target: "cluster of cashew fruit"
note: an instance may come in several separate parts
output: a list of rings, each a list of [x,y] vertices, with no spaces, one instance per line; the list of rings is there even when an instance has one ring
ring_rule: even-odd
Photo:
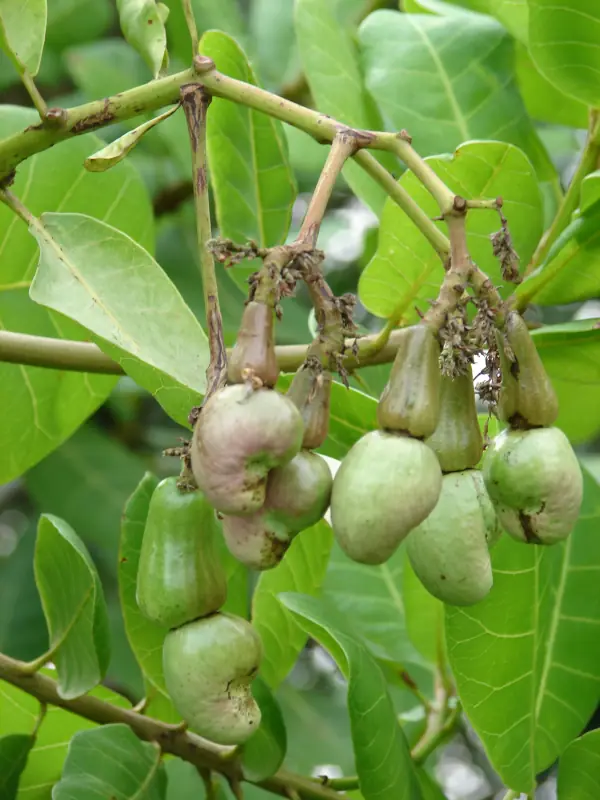
[[[188,456],[194,487],[172,477],[160,483],[152,497],[142,546],[137,585],[138,606],[149,619],[169,629],[163,646],[164,679],[174,704],[193,731],[220,744],[241,744],[260,724],[260,711],[250,691],[263,654],[260,638],[249,622],[220,611],[226,599],[226,578],[215,547],[221,534],[233,556],[253,570],[266,570],[278,565],[294,537],[317,522],[330,506],[332,526],[341,548],[355,561],[373,566],[385,562],[406,538],[408,557],[418,577],[431,594],[451,605],[469,605],[483,600],[493,586],[490,550],[503,531],[525,543],[552,544],[568,536],[577,521],[582,498],[582,474],[565,434],[553,426],[557,413],[557,400],[526,326],[519,313],[509,312],[497,340],[503,375],[496,415],[508,426],[489,446],[480,469],[484,449],[470,373],[452,379],[441,374],[439,335],[424,321],[402,331],[390,378],[378,404],[379,430],[368,432],[349,450],[333,481],[326,461],[314,452],[328,436],[331,375],[322,365],[319,341],[295,376],[285,396],[274,389],[279,375],[273,344],[273,307],[253,299],[246,306],[237,340],[229,362],[226,384],[207,399],[196,422]]]
[[[405,538],[410,564],[428,592],[450,605],[470,605],[481,601],[491,591],[493,579],[489,551],[504,529],[511,537],[530,544],[551,545],[568,537],[576,522],[581,507],[583,482],[579,464],[565,435],[552,425],[559,411],[556,397],[525,323],[518,313],[509,311],[504,328],[496,334],[503,373],[497,415],[508,427],[493,440],[485,455],[481,472],[478,468],[483,456],[483,443],[478,422],[471,375],[451,379],[441,375],[438,364],[440,351],[436,335],[423,323],[404,330],[391,374],[378,406],[379,430],[368,433],[353,446],[341,465],[334,482],[331,507],[333,529],[346,555],[364,564],[379,564],[387,560]]]
[[[228,366],[228,384],[207,399],[196,424],[189,454],[194,481],[167,478],[158,485],[151,499],[142,543],[137,581],[137,604],[146,618],[170,630],[163,644],[163,664],[166,686],[176,708],[193,731],[221,745],[242,744],[260,725],[260,711],[252,695],[251,684],[261,664],[262,644],[259,635],[248,621],[218,610],[226,603],[227,579],[217,551],[217,537],[222,535],[231,553],[250,568],[261,571],[277,566],[295,535],[316,523],[329,507],[332,479],[326,460],[311,451],[327,438],[331,375],[322,369],[319,359],[310,356],[295,377],[286,397],[272,389],[279,375],[273,343],[273,308],[252,300],[246,306],[236,344]]]

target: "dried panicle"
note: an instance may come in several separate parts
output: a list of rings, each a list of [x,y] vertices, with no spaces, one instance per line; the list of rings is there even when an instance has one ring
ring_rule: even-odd
[[[235,243],[232,239],[219,238],[208,240],[207,247],[216,260],[227,268],[235,265],[246,259],[253,259],[260,256],[264,257],[266,253],[265,249],[261,248],[254,242],[250,241],[243,245]]]
[[[522,279],[519,273],[519,257],[513,246],[512,239],[508,226],[508,222],[499,209],[498,211],[501,221],[501,229],[490,236],[493,248],[494,256],[499,260],[502,274],[504,280],[511,283],[516,284],[520,283]]]
[[[480,345],[473,333],[473,326],[468,325],[467,306],[471,299],[470,296],[464,296],[459,302],[455,310],[447,316],[444,326],[440,329],[439,334],[442,348],[439,359],[440,367],[442,374],[453,379],[468,373],[476,355],[481,350]]]

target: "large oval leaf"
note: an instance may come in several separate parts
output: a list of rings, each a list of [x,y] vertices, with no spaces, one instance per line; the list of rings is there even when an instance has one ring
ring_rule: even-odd
[[[80,214],[44,214],[31,230],[40,247],[40,262],[29,294],[34,301],[61,313],[89,329],[106,352],[117,359],[136,382],[150,391],[176,421],[185,425],[189,411],[205,388],[205,373],[208,362],[208,346],[206,336],[195,317],[171,281],[150,254],[124,233],[96,219]]]
[[[67,523],[52,515],[43,515],[39,522],[34,561],[35,578],[48,626],[52,659],[58,670],[58,693],[68,699],[82,695],[98,684],[105,675],[110,656],[110,648],[107,611],[100,581],[94,565],[83,543]]]
[[[504,201],[503,212],[508,219],[514,245],[524,265],[528,262],[542,233],[542,201],[534,170],[526,156],[514,146],[498,142],[471,142],[460,146],[452,156],[429,157],[428,163],[452,190],[469,198],[501,196]],[[415,318],[414,305],[419,302],[425,311],[425,301],[436,297],[444,274],[442,263],[428,242],[394,203],[387,199],[381,221],[378,249],[361,276],[359,284],[360,299],[370,312],[383,317],[395,316],[401,309],[407,321]],[[496,284],[502,283],[499,264],[493,254],[489,235],[499,228],[499,219],[495,211],[479,210],[469,214],[467,221],[468,243],[472,257]],[[405,173],[400,180],[401,184],[432,218],[437,214],[436,203],[412,173]],[[504,294],[511,290],[506,286]]]
[[[0,445],[3,455],[0,465],[0,482],[6,482],[20,475],[59,445],[103,402],[116,382],[117,377],[68,372],[0,363],[0,403],[4,412],[0,420]],[[90,134],[70,140],[31,157],[20,166],[12,190],[36,216],[46,211],[79,211],[113,224],[151,251],[153,247],[153,228],[152,211],[146,190],[135,169],[128,163],[121,164],[108,174],[92,175],[83,168],[83,160],[103,144],[96,136]],[[0,203],[0,328],[26,333],[72,339],[88,339],[87,332],[71,320],[42,308],[29,300],[28,290],[36,266],[37,246],[24,225],[8,208]],[[6,106],[0,110],[0,139],[36,122],[37,116],[31,109]]]
[[[364,645],[353,635],[349,626],[335,609],[318,599],[296,594],[283,594],[281,601],[306,632],[328,650],[348,681],[348,708],[351,725],[352,738],[361,793],[364,800],[421,800],[422,796],[414,764],[411,759],[407,741],[397,719],[383,673]]]
[[[324,596],[348,618],[352,620],[353,630],[363,638],[375,656],[400,664],[421,660],[407,636],[402,581],[404,554],[402,549],[398,551],[386,562],[378,566],[366,566],[353,561],[347,557],[336,542],[333,549],[324,586]]]
[[[99,797],[113,798],[123,800],[163,800],[166,787],[166,777],[161,762],[161,752],[159,747],[141,741],[126,724],[111,724],[76,733],[70,744],[61,779],[52,790],[52,800],[94,800]]]
[[[210,178],[215,198],[217,221],[220,235],[241,243],[252,240],[264,248],[284,243],[290,226],[292,208],[296,195],[295,178],[288,162],[284,132],[280,122],[264,114],[228,100],[213,98],[207,118],[207,147],[210,166]],[[234,39],[219,31],[211,31],[203,35],[200,44],[200,53],[213,59],[218,69],[229,76],[253,84],[258,83],[244,52]],[[240,282],[244,282],[248,275],[258,267],[254,264],[228,271]]]
[[[494,587],[487,599],[469,608],[446,607],[446,631],[449,657],[463,707],[484,745],[494,767],[510,788],[526,792],[534,790],[536,775],[552,764],[585,725],[600,699],[600,595],[597,590],[600,571],[600,487],[586,471],[582,516],[567,542],[548,548],[523,545],[505,536],[493,550]]]
[[[166,38],[165,21],[169,10],[161,3],[154,0],[117,0],[117,7],[122,31],[125,38],[142,56],[152,71],[156,79],[165,59],[167,42]]]
[[[579,0],[575,3],[558,3],[554,0],[529,0],[529,45],[531,54],[539,69],[551,82],[564,92],[591,106],[600,106],[600,7],[595,0]]]
[[[252,609],[252,622],[263,640],[264,654],[260,674],[271,689],[275,689],[290,671],[306,642],[307,637],[305,632],[277,596],[281,592],[298,591],[308,595],[320,594],[332,545],[333,537],[330,526],[322,519],[318,524],[300,533],[293,541],[282,562],[274,569],[261,573],[253,598]]]
[[[358,31],[367,87],[377,102],[387,124],[398,130],[404,128],[408,130],[419,153],[424,156],[446,152],[471,139],[502,140],[516,145],[527,153],[541,178],[550,178],[556,173],[526,113],[516,85],[513,63],[513,42],[505,29],[492,18],[481,15],[469,15],[467,23],[462,15],[443,16],[407,14],[382,9],[370,15]]]
[[[560,325],[546,326],[532,332],[535,343],[559,399],[559,415],[556,423],[569,437],[573,443],[581,443],[590,439],[600,431],[600,320],[590,319]]]
[[[52,786],[59,780],[70,741],[77,731],[94,728],[96,724],[58,707],[50,707],[39,729],[20,780],[18,800],[49,800]],[[38,722],[39,716],[39,701],[25,692],[7,683],[0,682],[0,735],[17,734],[26,734],[30,738]],[[91,695],[105,701],[123,708],[131,708],[131,702],[104,687],[100,686],[92,690]],[[43,673],[52,678],[56,679],[56,671],[44,669]]]
[[[12,0],[0,0],[0,47],[14,59],[20,71],[27,70],[32,77],[37,74],[41,59],[46,32],[47,12],[47,0],[31,0],[25,3],[19,3]]]
[[[600,203],[595,203],[589,207],[564,230],[552,247],[544,263],[529,276],[517,289],[516,294],[540,305],[557,305],[580,301],[600,296]],[[588,187],[598,182],[588,181]]]
[[[295,26],[301,62],[312,93],[319,111],[332,116],[342,123],[361,129],[381,130],[384,125],[372,99],[366,92],[358,61],[357,49],[351,31],[338,19],[336,5],[341,8],[343,4],[328,3],[321,0],[297,0],[295,6]],[[352,161],[344,167],[343,174],[354,192],[379,215],[383,207],[385,195],[381,188]],[[387,154],[378,154],[378,158],[391,170],[397,169],[396,161]]]

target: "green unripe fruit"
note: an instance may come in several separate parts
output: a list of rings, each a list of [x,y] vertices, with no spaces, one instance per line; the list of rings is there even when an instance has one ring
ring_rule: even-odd
[[[290,461],[299,451],[303,435],[302,418],[297,408],[287,397],[268,389],[251,390],[243,385],[233,385],[220,390],[213,395],[203,408],[195,427],[190,453],[193,472],[196,482],[214,508],[224,514],[245,515],[257,512],[264,504],[268,472]]]
[[[243,743],[256,731],[260,723],[261,713],[252,695],[251,684],[258,671],[262,657],[262,642],[254,628],[244,619],[225,613],[219,613],[187,624],[168,633],[163,644],[163,668],[166,687],[175,707],[192,731],[207,739],[222,745],[235,745]]]
[[[516,428],[547,427],[554,423],[558,414],[558,401],[552,385],[525,322],[518,312],[512,311],[507,317],[503,331],[496,331],[502,371],[502,381],[497,410],[499,418]]]
[[[272,470],[268,478],[265,506],[256,514],[245,517],[224,516],[223,521],[223,533],[230,552],[245,565],[256,570],[270,569],[280,562],[295,535],[319,521],[329,506],[332,483],[331,473],[325,460],[316,454],[303,450],[287,465]]]
[[[438,423],[440,404],[440,377],[439,361],[440,349],[436,337],[426,325],[420,324],[405,329],[400,332],[399,345],[388,382],[380,398],[377,411],[380,428],[391,431],[406,433],[415,438],[425,438],[433,434]]]
[[[529,543],[551,545],[566,538],[572,532],[579,515],[583,493],[583,479],[578,461],[566,436],[558,428],[541,428],[524,431],[504,431],[496,437],[486,454],[483,466],[483,473],[487,489],[496,509],[502,527],[517,540]]]
[[[315,358],[304,364],[296,373],[286,395],[298,408],[302,416],[304,425],[304,434],[302,447],[309,450],[319,448],[327,438],[329,427],[330,401],[332,377],[330,372],[322,369],[319,360]]]
[[[250,300],[245,307],[235,345],[228,362],[228,379],[230,383],[244,383],[248,378],[257,377],[266,386],[273,387],[277,381],[279,374],[274,344],[273,327],[273,309],[264,303]]]
[[[486,522],[481,506],[480,492],[482,484],[478,471],[468,470],[461,472],[453,472],[444,476],[439,500],[433,511],[407,538],[407,553],[414,571],[430,594],[448,604],[460,606],[472,605],[484,599],[492,588],[493,578],[486,534]]]
[[[435,432],[425,442],[435,452],[443,472],[456,472],[475,467],[480,461],[483,451],[483,440],[478,421],[472,377],[468,375],[453,378],[441,376],[441,389],[440,412],[438,423]]]
[[[408,533],[423,521],[436,505],[441,490],[442,476],[439,464],[433,451],[422,442],[407,436],[373,430],[356,442],[344,459],[334,479],[331,503],[332,526],[340,546],[349,557],[358,562],[369,564],[381,564],[391,556]]]
[[[177,477],[164,479],[157,487],[151,498],[142,544],[137,579],[137,603],[143,614],[154,622],[164,627],[173,628],[216,611],[225,603],[227,592],[227,579],[219,558],[217,539],[221,527],[213,510],[200,491],[182,492],[177,485]]]

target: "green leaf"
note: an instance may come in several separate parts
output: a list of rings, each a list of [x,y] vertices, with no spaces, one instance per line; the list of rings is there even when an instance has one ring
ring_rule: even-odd
[[[103,350],[118,360],[129,375],[152,393],[168,414],[181,424],[187,425],[187,414],[205,388],[205,371],[208,364],[208,344],[202,328],[171,282],[152,256],[126,234],[104,223],[81,214],[44,214],[30,230],[40,245],[40,262],[29,293],[33,300],[63,314],[88,328],[97,338]]]
[[[14,61],[20,72],[26,71],[32,76],[36,76],[40,65],[46,32],[47,10],[46,0],[30,0],[25,3],[20,3],[13,0],[0,0],[0,46]]]
[[[121,800],[163,800],[166,789],[166,776],[162,767],[160,748],[141,742],[129,727],[123,724],[111,724],[91,730],[76,733],[70,744],[61,779],[52,792],[53,800],[96,800],[99,796]]]
[[[413,570],[409,560],[405,554],[401,587],[405,619],[406,633],[416,650],[430,663],[437,663],[439,656],[440,646],[442,645],[444,622],[444,607],[442,603],[425,589]]]
[[[576,3],[559,4],[552,0],[529,0],[529,48],[533,59],[541,73],[553,84],[566,94],[576,98],[589,106],[600,106],[600,8],[595,0],[580,0]]]
[[[285,139],[281,123],[266,115],[227,100],[214,98],[207,119],[207,149],[210,166],[210,178],[215,198],[216,214],[220,235],[241,243],[252,240],[264,247],[284,244],[289,229],[292,209],[297,191],[294,177],[288,162]],[[219,31],[211,31],[203,35],[200,44],[200,53],[213,59],[218,69],[229,76],[256,85],[257,81],[244,52],[234,39]],[[256,262],[228,271],[242,285],[248,275],[256,269]]]
[[[429,165],[453,191],[470,198],[503,196],[503,212],[508,219],[513,242],[522,264],[527,264],[539,240],[543,227],[541,195],[533,168],[524,154],[514,146],[498,142],[471,142],[459,147],[452,156],[440,156],[427,159]],[[441,261],[427,241],[394,202],[387,200],[381,220],[378,249],[362,274],[359,283],[359,297],[369,311],[381,317],[395,316],[401,309],[405,320],[416,319],[415,304],[424,305],[427,300],[436,296],[444,273]],[[496,211],[481,210],[468,216],[467,227],[469,248],[474,260],[490,277],[495,284],[503,284],[498,261],[493,254],[489,235],[500,227]],[[438,211],[435,202],[415,176],[407,171],[399,181],[429,216],[434,217]],[[505,283],[503,291],[506,296],[511,290]]]
[[[533,118],[547,123],[570,126],[580,128],[587,128],[588,122],[588,110],[585,104],[563,93],[545,78],[537,68],[531,57],[527,48],[523,45],[517,44],[515,52],[517,78],[519,86],[527,111]]]
[[[360,68],[356,45],[350,30],[341,25],[332,3],[326,3],[321,0],[297,0],[295,7],[295,22],[298,45],[303,69],[318,109],[343,123],[356,128],[382,130],[383,124],[374,103],[366,92]],[[379,215],[383,207],[385,195],[381,188],[352,161],[344,167],[343,174],[353,191]],[[398,169],[397,162],[391,156],[378,154],[378,158],[392,171]]]
[[[526,45],[528,30],[528,11],[527,0],[450,0],[465,9],[482,14],[487,14],[494,17],[518,40]]]
[[[478,139],[499,140],[513,144],[522,149],[532,161],[540,179],[555,177],[555,171],[526,113],[515,82],[513,42],[508,33],[494,19],[481,15],[470,15],[466,25],[464,15],[438,16],[405,14],[389,10],[379,10],[370,15],[358,31],[367,88],[375,99],[386,121],[396,129],[406,128],[413,137],[422,156],[448,152],[468,140]]]
[[[584,212],[596,204],[596,202],[600,200],[600,170],[595,170],[595,171],[587,175],[581,183],[580,194],[580,211]]]
[[[38,733],[21,777],[18,796],[19,800],[49,800],[52,787],[59,779],[70,741],[77,731],[94,728],[96,724],[57,707],[51,707],[45,716]],[[7,683],[0,682],[0,736],[18,733],[30,736],[36,727],[39,714],[39,702],[29,694]],[[92,690],[91,695],[123,708],[130,708],[131,704],[123,697],[101,686]],[[54,670],[43,669],[43,673],[55,680],[56,674]]]
[[[34,741],[33,737],[25,734],[12,734],[0,738],[0,800],[15,800],[18,792],[20,777],[27,763],[28,756]]]
[[[0,483],[8,482],[23,473],[68,438],[105,399],[117,381],[117,377],[53,370],[0,363],[0,403],[4,412],[0,419]],[[118,223],[119,227],[149,250],[153,249],[153,228],[152,211],[146,190],[134,167],[126,163],[107,174],[92,176],[81,166],[84,159],[102,144],[94,134],[77,137],[31,157],[20,165],[12,190],[35,215],[45,211],[80,211],[110,223]],[[24,224],[4,205],[0,203],[0,257],[3,265],[0,277],[0,328],[25,333],[79,340],[89,338],[86,331],[66,318],[44,309],[29,300],[28,291],[36,264],[37,246]],[[0,108],[0,139],[37,122],[37,114],[30,109],[6,106]]]
[[[342,616],[327,604],[314,598],[296,594],[284,594],[280,598],[305,631],[329,651],[348,681],[348,704],[355,757],[361,792],[365,800],[419,800],[422,796],[406,739],[399,725],[383,673],[364,645],[349,632]]]
[[[274,774],[281,766],[285,758],[287,746],[287,735],[284,721],[280,707],[266,683],[259,676],[252,684],[253,695],[261,710],[261,723],[257,731],[243,746],[241,752],[244,775],[254,782],[264,780]]]
[[[596,707],[600,690],[600,596],[597,590],[600,570],[600,542],[597,533],[600,517],[600,486],[584,471],[584,498],[581,516],[574,532],[566,542],[547,548],[523,545],[505,535],[492,551],[494,586],[488,598],[471,608],[446,607],[446,631],[449,657],[463,707],[484,745],[494,767],[508,786],[517,791],[532,792],[536,775],[552,764],[585,725]]]
[[[104,172],[122,161],[140,141],[144,134],[177,111],[180,106],[176,105],[154,118],[133,129],[90,156],[85,160],[84,165],[89,172]]]
[[[546,370],[550,377],[559,400],[559,415],[556,423],[569,437],[572,443],[581,443],[590,439],[600,431],[600,320],[590,319],[559,325],[547,326],[531,332]]]
[[[159,481],[153,474],[147,472],[125,505],[122,520],[118,575],[120,599],[127,637],[145,678],[150,687],[163,695],[165,699],[169,698],[164,680],[162,664],[162,646],[168,630],[148,620],[139,610],[136,599],[136,582],[143,535],[151,497]]]
[[[49,631],[51,657],[57,667],[59,696],[69,699],[82,695],[99,683],[105,675],[110,655],[107,612],[101,585],[96,569],[84,545],[69,525],[53,515],[42,515],[39,522],[34,562],[35,577]]]
[[[403,549],[398,550],[385,564],[377,566],[366,566],[353,561],[346,556],[335,542],[332,552],[323,589],[325,599],[335,606],[347,619],[352,620],[353,631],[361,636],[375,656],[398,664],[421,660],[407,637],[404,606],[402,594],[402,576],[404,557]]]
[[[552,247],[544,263],[533,272],[516,290],[517,296],[525,295],[527,299],[541,305],[550,305],[571,303],[597,297],[600,293],[600,201],[589,207],[564,230]]]
[[[252,623],[260,635],[264,646],[264,654],[260,674],[271,689],[275,689],[290,671],[306,642],[307,636],[295,619],[277,597],[279,593],[293,590],[312,595],[319,594],[324,580],[333,540],[331,529],[322,519],[318,524],[302,532],[295,537],[282,562],[274,569],[261,573],[252,601]]]
[[[291,1],[283,3],[279,0],[254,0],[250,7],[250,34],[254,47],[255,59],[259,76],[269,88],[277,89],[292,81],[299,76],[301,69],[294,28],[294,5]]]
[[[559,763],[557,793],[561,800],[596,800],[600,795],[600,730],[593,730],[572,742],[563,753]]]
[[[165,60],[167,43],[165,26],[168,10],[162,3],[158,3],[154,0],[117,0],[117,7],[119,15],[121,29],[125,38],[131,46],[137,50],[149,67],[156,78]]]

